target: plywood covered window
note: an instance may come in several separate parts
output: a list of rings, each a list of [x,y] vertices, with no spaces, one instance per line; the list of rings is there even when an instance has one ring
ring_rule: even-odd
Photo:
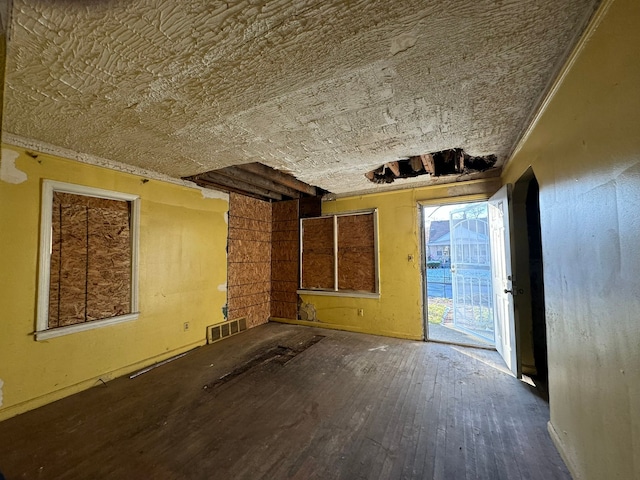
[[[136,267],[139,200],[137,196],[50,181],[44,181],[43,193],[38,323],[35,337],[42,339],[134,319],[137,315],[137,271]]]
[[[362,296],[378,296],[377,227],[377,210],[371,211],[339,214],[301,220],[301,288],[300,293],[335,294]]]

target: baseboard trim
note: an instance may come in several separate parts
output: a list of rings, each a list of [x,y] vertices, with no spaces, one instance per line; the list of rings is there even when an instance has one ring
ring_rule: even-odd
[[[93,387],[139,370],[193,349],[206,344],[206,339],[203,339],[189,344],[140,361],[96,376],[85,380],[19,403],[0,409],[0,422],[7,419],[40,407]]]
[[[547,429],[554,444],[561,457],[568,469],[573,479],[574,480],[581,480],[582,477],[577,473],[578,471],[575,465],[568,456],[565,451],[564,444],[561,439],[551,422],[552,421],[547,421]]]
[[[413,336],[405,334],[393,332],[382,332],[372,331],[357,327],[337,324],[333,324],[316,321],[308,321],[282,318],[278,317],[270,317],[268,321],[273,322],[297,325],[345,331],[374,335],[411,340],[415,340],[419,341],[422,340],[422,336]]]

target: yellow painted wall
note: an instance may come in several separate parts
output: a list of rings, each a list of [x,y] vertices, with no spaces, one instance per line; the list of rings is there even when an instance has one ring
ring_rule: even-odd
[[[504,181],[514,182],[531,164],[539,182],[548,342],[551,424],[556,441],[576,479],[640,479],[640,27],[640,3],[636,0],[604,1],[603,9],[608,9],[579,51],[573,64],[503,175]]]
[[[96,384],[98,378],[107,380],[205,343],[206,326],[223,320],[222,308],[226,301],[226,291],[218,286],[226,284],[227,199],[204,199],[199,190],[154,180],[143,183],[141,177],[42,154],[33,159],[20,148],[3,145],[2,172],[0,183],[0,362],[1,397],[0,420]],[[134,321],[36,342],[33,337],[35,325],[41,184],[42,179],[50,179],[141,195],[139,282],[139,318]],[[183,331],[183,322],[191,323],[188,331]]]
[[[304,302],[314,304],[318,320],[325,325],[348,330],[418,340],[424,338],[421,275],[421,233],[418,221],[418,202],[437,199],[441,199],[445,202],[451,202],[451,197],[480,194],[492,194],[499,188],[499,179],[484,180],[446,186],[437,186],[344,198],[323,203],[323,214],[378,208],[380,299],[328,296],[305,294],[301,295]],[[364,315],[358,317],[358,309],[363,309]]]

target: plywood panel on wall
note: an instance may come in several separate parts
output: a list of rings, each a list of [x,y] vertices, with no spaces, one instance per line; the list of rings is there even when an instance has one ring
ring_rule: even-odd
[[[272,203],[272,267],[271,290],[271,316],[292,319],[297,319],[297,305],[298,297],[297,292],[299,281],[299,233],[298,214],[299,204],[297,200]]]
[[[131,257],[131,245],[129,207],[128,202],[59,192],[54,192],[52,207],[52,251],[50,265],[49,327],[53,328],[107,318],[130,313]]]
[[[321,218],[305,219],[303,222],[303,242],[304,248],[302,254],[302,270],[303,274],[302,283],[302,288],[311,289],[334,289],[334,242],[333,238],[334,232],[333,218]]]
[[[248,328],[267,322],[271,311],[270,297],[271,289],[271,231],[272,227],[271,204],[266,202],[231,192],[229,199],[228,274],[227,286],[228,300],[228,319],[234,319],[246,317]]]
[[[351,290],[371,292],[375,292],[375,262],[374,239],[374,227],[373,214],[362,214],[360,215],[341,216],[337,217],[338,225],[338,289],[343,290]]]

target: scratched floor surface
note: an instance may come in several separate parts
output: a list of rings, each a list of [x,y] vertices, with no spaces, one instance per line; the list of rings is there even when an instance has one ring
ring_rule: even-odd
[[[542,479],[570,479],[569,475],[547,434],[548,405],[527,385],[508,375],[496,352],[288,325],[267,324],[210,346],[199,348],[182,358],[132,379],[124,377],[0,423],[0,469],[8,479],[346,479]]]

